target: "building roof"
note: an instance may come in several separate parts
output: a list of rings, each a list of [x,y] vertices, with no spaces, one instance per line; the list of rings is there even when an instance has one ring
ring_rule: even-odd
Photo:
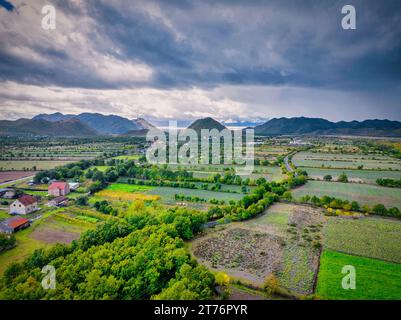
[[[30,195],[23,195],[17,199],[20,202],[25,206],[32,204],[37,202],[37,199],[34,197]]]
[[[58,189],[64,189],[67,185],[68,187],[68,183],[67,182],[59,181],[55,181],[57,182],[52,182],[49,187],[49,189],[57,188]]]
[[[23,225],[28,222],[29,222],[29,220],[18,216],[16,217],[14,217],[7,219],[1,223],[4,224],[6,226],[10,227],[14,229],[19,227]]]
[[[60,203],[67,200],[68,199],[64,196],[59,196],[55,198],[50,201],[54,201],[56,203]]]

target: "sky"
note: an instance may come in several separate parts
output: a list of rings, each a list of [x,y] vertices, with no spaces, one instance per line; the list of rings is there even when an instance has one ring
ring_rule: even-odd
[[[144,117],[148,119],[193,119],[210,116],[222,121],[253,121],[279,117],[320,117],[335,121],[345,120],[384,119],[401,120],[401,1],[397,0],[302,0],[241,1],[237,0],[168,1],[134,0],[92,0],[80,1],[0,0],[0,119],[30,118],[39,113],[69,113],[94,112],[119,115],[129,118]],[[356,8],[356,30],[344,30],[341,25],[342,7],[350,3]],[[56,12],[56,29],[42,29],[42,7],[51,4]]]

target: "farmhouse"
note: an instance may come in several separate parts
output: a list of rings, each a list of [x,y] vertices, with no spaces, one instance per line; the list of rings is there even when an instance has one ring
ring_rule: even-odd
[[[47,204],[47,206],[63,206],[67,205],[68,201],[68,199],[64,196],[60,196],[50,200]]]
[[[13,217],[6,220],[5,220],[0,223],[0,232],[8,234],[11,234],[19,230],[24,229],[30,226],[30,224],[29,220],[21,217]]]
[[[67,195],[70,191],[70,188],[68,183],[67,182],[59,181],[55,181],[50,184],[48,188],[48,194],[56,197],[63,196]]]
[[[38,210],[38,206],[37,199],[34,197],[30,195],[23,195],[20,197],[11,204],[10,207],[9,213],[12,214],[28,214],[37,210]]]

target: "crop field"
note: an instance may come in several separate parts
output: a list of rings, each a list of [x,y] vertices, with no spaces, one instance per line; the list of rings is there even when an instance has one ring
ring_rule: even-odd
[[[374,184],[378,178],[388,178],[397,180],[401,178],[401,171],[392,171],[366,170],[332,169],[310,168],[305,168],[307,172],[309,177],[316,179],[323,180],[325,175],[331,175],[335,181],[343,172],[347,175],[349,181],[367,183]]]
[[[243,175],[242,178],[244,179],[248,178],[252,180],[255,180],[262,177],[269,181],[279,181],[285,178],[285,175],[282,174],[280,167],[273,167],[271,166],[267,167],[259,166],[255,166],[253,171],[254,172],[248,175]],[[187,171],[193,172],[193,176],[196,178],[206,178],[210,177],[215,174],[222,174],[225,172],[216,168],[212,168],[203,171],[204,167],[199,167],[200,170],[195,170],[192,168]],[[213,169],[215,171],[209,171]]]
[[[37,172],[18,171],[0,171],[0,183],[4,183],[18,179],[19,179],[26,177],[32,176]]]
[[[52,216],[53,212],[47,212],[44,217],[36,221],[29,227],[16,233],[17,246],[0,254],[0,274],[2,274],[9,263],[21,261],[29,255],[35,250],[41,248],[49,248],[52,244],[59,243],[69,243],[73,240],[78,238],[82,232],[83,232],[93,227],[92,226],[78,221],[70,221],[63,219],[59,219],[55,216]]]
[[[159,195],[146,194],[134,192],[118,191],[105,189],[98,192],[94,195],[97,197],[112,201],[130,201],[128,202],[135,201],[156,201],[160,199]]]
[[[139,159],[140,156],[138,155],[119,155],[121,156],[117,156],[113,157],[113,159],[120,160],[135,160]]]
[[[324,244],[325,248],[355,255],[359,255],[393,262],[401,263],[401,220],[389,219],[377,217],[370,217],[353,220],[335,217],[330,217],[327,225],[324,231]]]
[[[258,286],[262,285],[265,277],[273,272],[278,278],[282,286],[299,293],[311,293],[313,289],[313,282],[317,269],[319,257],[319,251],[313,247],[312,243],[321,239],[320,230],[326,220],[320,210],[298,205],[278,203],[269,208],[263,215],[247,221],[233,223],[216,227],[212,230],[207,230],[203,236],[193,240],[190,244],[190,249],[194,256],[198,258],[200,262],[215,271],[223,271],[232,277],[250,282]]]
[[[150,186],[134,185],[130,184],[118,183],[113,183],[106,188],[106,190],[116,191],[131,192],[142,192],[154,189],[154,187]]]
[[[394,170],[401,170],[401,161],[390,157],[375,155],[344,154],[336,154],[304,152],[299,152],[294,155],[292,159],[294,165],[301,167],[330,168],[341,168],[358,169],[359,166],[363,166],[363,169]]]
[[[244,194],[221,192],[212,191],[193,189],[179,188],[163,187],[156,187],[148,191],[144,194],[149,196],[151,195],[161,197],[161,202],[167,204],[174,204],[178,201],[174,199],[175,194],[182,194],[188,196],[196,196],[208,200],[212,199],[223,200],[227,202],[230,200],[239,200],[243,198]]]
[[[324,250],[321,256],[317,287],[317,295],[322,298],[327,299],[345,299],[349,300],[356,299],[373,299],[377,300],[384,299],[393,299],[397,300],[401,299],[401,264],[392,263],[370,258],[355,256],[341,253],[329,250]],[[345,265],[350,265],[355,267],[356,279],[356,290],[344,290],[341,285],[344,275],[341,271]]]
[[[321,197],[325,195],[335,197],[343,200],[358,201],[360,204],[373,205],[380,203],[384,204],[387,207],[396,207],[401,208],[401,189],[383,187],[379,186],[363,184],[334,182],[314,181],[308,181],[305,185],[299,188],[295,189],[292,193],[295,198],[298,199],[306,195]]]
[[[135,149],[135,146],[128,143],[118,142],[86,142],[84,138],[78,145],[76,140],[68,141],[70,140],[56,139],[53,141],[45,141],[19,142],[15,144],[2,146],[0,150],[2,160],[29,160],[33,159],[40,160],[50,160],[65,159],[77,161],[81,159],[89,159],[98,157],[104,155],[105,153],[110,154],[117,153],[122,151],[131,152]]]
[[[46,170],[50,169],[67,164],[75,161],[71,160],[0,160],[0,171],[11,171],[18,170],[35,171]]]

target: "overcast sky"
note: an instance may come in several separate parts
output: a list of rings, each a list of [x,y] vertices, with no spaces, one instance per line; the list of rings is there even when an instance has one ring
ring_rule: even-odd
[[[298,116],[321,117],[331,120],[358,120],[375,118],[401,120],[401,1],[397,0],[327,0],[215,1],[88,0],[78,1],[0,0],[0,119],[28,118],[40,113],[62,112],[66,113],[97,112],[107,114],[116,114],[130,118],[191,119],[208,116],[221,120],[249,120]],[[357,30],[343,30],[341,26],[341,7],[346,4],[354,4],[357,15]],[[56,30],[44,30],[41,26],[42,6],[52,4],[56,10]]]

